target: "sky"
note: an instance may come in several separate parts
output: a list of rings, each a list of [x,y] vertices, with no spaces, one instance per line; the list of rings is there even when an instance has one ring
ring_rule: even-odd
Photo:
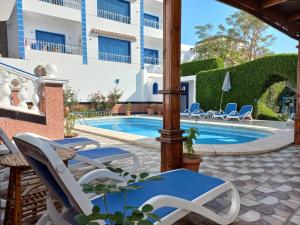
[[[195,25],[203,25],[207,23],[210,23],[214,25],[225,24],[225,18],[234,13],[237,9],[226,5],[215,0],[182,0],[182,5],[183,9],[182,14],[182,43],[191,45],[195,45],[197,38],[195,34]],[[286,35],[275,29],[270,27],[268,30],[268,33],[272,33],[276,38],[274,45],[270,47],[273,52],[278,53],[294,53],[297,51],[296,47],[297,43],[294,39],[290,38]]]

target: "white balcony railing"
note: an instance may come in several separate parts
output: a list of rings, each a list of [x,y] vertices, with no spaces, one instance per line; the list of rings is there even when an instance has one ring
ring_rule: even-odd
[[[160,58],[146,57],[144,59],[144,63],[147,64],[156,65],[160,65],[162,60]]]
[[[131,23],[131,18],[128,16],[126,16],[119,14],[107,11],[100,9],[98,9],[98,15],[97,13],[98,17],[99,17],[107,19],[116,21],[129,24]]]
[[[81,0],[40,0],[40,1],[48,3],[57,5],[66,7],[75,9],[80,10],[81,10]]]
[[[0,75],[1,79],[0,86],[0,108],[19,111],[26,112],[34,114],[40,114],[39,107],[39,102],[40,100],[39,95],[39,91],[40,85],[36,76],[3,63],[0,63]],[[18,96],[19,102],[15,105],[11,97],[13,89],[18,89],[19,91]],[[33,106],[29,109],[27,103],[28,101],[32,102]]]
[[[150,27],[156,29],[162,29],[161,23],[159,22],[147,19],[144,19],[144,25],[148,27]]]
[[[80,46],[74,45],[70,45],[54,43],[41,41],[33,39],[30,39],[26,38],[25,41],[25,47],[26,49],[30,49],[42,51],[55,52],[59,53],[77,55],[81,55],[82,53],[82,47]]]
[[[116,62],[125,63],[131,63],[131,56],[127,55],[120,55],[108,53],[99,52],[99,60],[106,61]]]

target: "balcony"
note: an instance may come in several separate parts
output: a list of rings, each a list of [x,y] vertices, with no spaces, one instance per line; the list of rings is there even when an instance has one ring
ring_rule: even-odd
[[[145,19],[144,20],[144,26],[150,27],[156,29],[162,29],[162,27],[161,23],[153,20]]]
[[[157,65],[161,64],[161,60],[162,61],[160,58],[146,57],[144,59],[144,63],[146,64]]]
[[[131,62],[131,56],[129,55],[120,55],[109,53],[99,52],[99,60],[106,61],[117,62],[121,63],[125,63],[130,64]]]
[[[74,9],[81,10],[81,0],[38,0],[40,1],[52,4],[66,7]]]
[[[66,54],[77,55],[81,55],[82,53],[82,48],[81,46],[73,45],[62,44],[47,42],[31,39],[26,38],[25,41],[25,48],[28,49],[43,51],[61,53]]]
[[[100,9],[98,9],[97,12],[98,17],[99,17],[115,21],[123,23],[130,24],[131,22],[131,18],[128,16],[127,16],[120,14],[115,13]]]

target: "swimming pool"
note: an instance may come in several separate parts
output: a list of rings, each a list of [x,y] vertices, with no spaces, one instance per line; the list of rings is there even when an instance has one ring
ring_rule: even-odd
[[[271,136],[271,133],[263,131],[254,130],[245,128],[224,126],[218,125],[202,124],[198,123],[182,122],[181,125],[181,129],[185,130],[191,127],[196,127],[200,130],[200,135],[195,144],[238,144],[250,142],[266,137]],[[122,118],[115,118],[95,119],[87,120],[87,125],[89,126],[115,131],[128,133],[146,137],[151,138],[155,138],[160,136],[159,131],[162,127],[162,119],[141,118],[127,117]]]

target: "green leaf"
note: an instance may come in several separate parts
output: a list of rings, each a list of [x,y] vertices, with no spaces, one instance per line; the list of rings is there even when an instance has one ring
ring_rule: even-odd
[[[127,220],[124,224],[125,225],[135,225],[135,223]]]
[[[138,207],[132,206],[125,206],[126,211],[127,210],[138,209]]]
[[[144,179],[148,177],[150,175],[148,173],[144,172],[142,173],[140,173],[139,176],[141,179]]]
[[[147,220],[142,220],[138,222],[137,225],[152,225],[154,224]]]
[[[100,207],[96,205],[95,205],[92,210],[92,214],[99,214],[100,212]]]
[[[152,219],[156,221],[160,221],[160,220],[159,216],[153,213],[147,213],[147,216]]]
[[[141,213],[141,211],[137,209],[133,211],[131,217],[132,219],[130,220],[134,221],[138,221],[144,218],[144,215],[142,211]]]
[[[151,212],[152,212],[154,208],[153,207],[152,205],[148,204],[144,205],[142,208],[142,212],[146,213]]]
[[[87,225],[90,221],[89,217],[83,214],[80,214],[75,216],[75,221],[80,225]]]
[[[145,180],[154,181],[156,181],[164,179],[163,178],[159,176],[153,176],[149,177]]]
[[[133,174],[131,176],[132,179],[136,180],[137,178],[137,176]]]
[[[129,174],[129,172],[125,172],[124,171],[123,176],[128,176]]]
[[[89,222],[88,225],[99,225],[99,223],[97,222]]]

